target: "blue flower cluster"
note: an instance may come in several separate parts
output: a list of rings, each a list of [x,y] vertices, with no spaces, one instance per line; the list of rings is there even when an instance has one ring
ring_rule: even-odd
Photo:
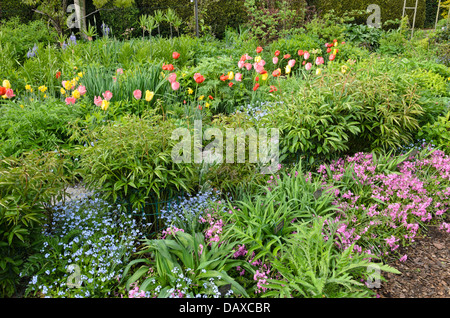
[[[28,53],[27,51],[27,58],[31,58],[36,56],[36,51],[37,53],[38,48],[36,44],[35,43],[32,49],[29,49]]]
[[[121,213],[118,206],[113,206],[97,197],[91,198],[85,197],[78,200],[70,201],[64,205],[61,203],[55,206],[53,216],[53,223],[44,231],[44,243],[40,252],[44,259],[41,266],[31,275],[27,273],[31,278],[28,285],[27,292],[46,297],[107,297],[119,284],[124,268],[136,250],[135,246],[141,235],[136,223],[132,216]]]
[[[200,192],[192,196],[188,194],[186,197],[181,197],[177,200],[175,200],[163,210],[161,210],[161,217],[166,224],[174,224],[179,228],[186,230],[190,222],[194,221],[196,222],[206,215],[206,214],[213,206],[223,211],[225,210],[225,205],[218,205],[220,201],[220,193],[209,190],[204,192]]]

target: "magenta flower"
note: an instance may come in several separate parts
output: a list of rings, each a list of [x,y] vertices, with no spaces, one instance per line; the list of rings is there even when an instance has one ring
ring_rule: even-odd
[[[120,75],[124,73],[122,68],[118,68],[116,72],[119,76]]]
[[[407,255],[406,254],[400,258],[400,262],[405,262],[407,259]]]
[[[134,91],[133,94],[134,98],[138,100],[141,99],[142,95],[142,92],[138,89]]]

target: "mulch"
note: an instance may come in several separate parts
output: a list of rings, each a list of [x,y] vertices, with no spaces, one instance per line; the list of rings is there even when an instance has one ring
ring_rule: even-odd
[[[395,259],[387,263],[398,270],[403,274],[384,273],[383,277],[388,281],[381,283],[381,288],[377,291],[381,298],[450,298],[450,234],[443,230],[439,230],[439,226],[429,226],[427,231],[425,231],[409,246],[400,248],[400,255]],[[398,258],[406,254],[408,259],[404,262],[400,262]]]

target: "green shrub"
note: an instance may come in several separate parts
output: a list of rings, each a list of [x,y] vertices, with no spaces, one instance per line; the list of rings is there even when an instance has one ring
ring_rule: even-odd
[[[48,98],[44,101],[24,102],[21,107],[15,103],[8,103],[0,107],[0,155],[6,156],[18,156],[25,152],[32,150],[52,151],[58,148],[70,148],[68,141],[70,134],[68,127],[68,123],[79,117],[82,113],[77,105],[69,107],[60,101]]]
[[[42,230],[42,226],[46,221],[51,221],[52,215],[50,208],[50,203],[61,199],[63,189],[68,184],[64,173],[67,168],[66,154],[61,152],[44,153],[40,152],[30,152],[18,158],[3,158],[0,162],[0,296],[9,298],[13,293],[18,291],[19,275],[25,261],[32,254],[37,252],[36,240]]]
[[[450,111],[444,116],[439,116],[434,123],[429,123],[421,128],[418,134],[418,138],[424,138],[425,142],[433,144],[436,147],[440,149],[446,153],[446,154],[450,154]]]
[[[88,188],[101,192],[104,198],[112,200],[123,199],[132,204],[133,209],[142,209],[145,203],[151,203],[155,200],[163,201],[182,191],[190,192],[193,188],[195,183],[195,170],[193,164],[173,163],[171,156],[171,151],[176,142],[170,138],[175,126],[173,121],[164,119],[152,111],[143,114],[142,118],[132,115],[123,116],[115,122],[111,122],[96,127],[90,131],[81,131],[82,127],[74,128],[74,139],[83,144],[77,152],[80,157],[80,173]]]
[[[327,0],[316,0],[314,3],[319,11],[324,13],[334,9],[336,16],[341,16],[346,12],[353,10],[366,10],[369,5],[374,3],[372,0],[345,0],[341,1]],[[376,4],[380,6],[381,12],[381,22],[383,23],[389,20],[401,19],[403,10],[404,0],[381,0],[376,2]],[[415,28],[423,28],[425,21],[425,1],[423,0],[418,2],[418,8],[416,18]],[[407,10],[406,14],[409,16],[411,25],[412,23],[412,17],[415,11],[411,10]],[[416,4],[414,0],[407,0],[407,6],[412,7]]]
[[[45,22],[41,20],[32,21],[26,24],[20,23],[19,18],[13,18],[1,25],[0,40],[1,43],[8,43],[13,46],[16,53],[16,58],[22,63],[27,57],[27,52],[33,48],[34,44],[42,43],[46,45],[49,43],[52,44],[56,43],[57,35],[53,30],[48,28]]]

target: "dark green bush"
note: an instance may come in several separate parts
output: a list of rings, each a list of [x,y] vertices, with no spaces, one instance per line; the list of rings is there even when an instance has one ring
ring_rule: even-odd
[[[316,0],[311,3],[316,6],[318,10],[324,13],[331,10],[335,11],[336,16],[342,16],[346,11],[355,10],[366,10],[370,4],[376,4],[380,6],[381,12],[381,22],[383,23],[389,20],[401,19],[403,10],[404,0],[382,0],[374,2],[373,0],[344,0],[340,1],[330,0]],[[425,0],[420,0],[418,6],[415,24],[416,29],[424,26],[425,21],[426,5]],[[406,10],[406,14],[410,17],[410,22],[412,25],[412,18],[414,11],[412,10]],[[413,7],[415,4],[415,0],[407,0],[407,7]]]

